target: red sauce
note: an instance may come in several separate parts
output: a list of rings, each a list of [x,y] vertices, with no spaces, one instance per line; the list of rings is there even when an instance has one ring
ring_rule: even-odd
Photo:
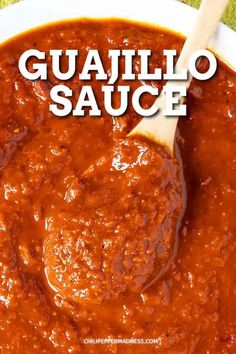
[[[109,70],[107,51],[111,49],[151,49],[154,54],[151,60],[151,68],[165,66],[161,51],[166,48],[181,50],[183,40],[175,35],[156,28],[120,21],[82,21],[50,25],[20,36],[0,46],[0,352],[4,354],[33,353],[213,353],[233,353],[236,349],[235,250],[236,246],[235,199],[235,165],[236,75],[221,62],[214,78],[207,82],[193,81],[188,94],[188,117],[180,120],[177,133],[176,160],[172,160],[163,150],[141,138],[127,139],[126,136],[139,119],[130,107],[125,117],[113,119],[104,113],[102,118],[55,118],[49,112],[49,89],[57,83],[52,74],[47,81],[27,81],[18,72],[18,60],[23,51],[33,47],[47,52],[51,49],[79,49],[83,58],[88,49],[100,49],[105,67]],[[156,338],[155,344],[134,345],[116,344],[96,345],[83,343],[85,338]],[[68,84],[75,89],[82,85],[75,76]],[[101,83],[95,80],[92,84],[95,91],[100,92]],[[133,89],[142,84],[136,81],[131,83]],[[134,69],[139,70],[138,58]],[[149,99],[145,98],[144,104],[149,105]]]

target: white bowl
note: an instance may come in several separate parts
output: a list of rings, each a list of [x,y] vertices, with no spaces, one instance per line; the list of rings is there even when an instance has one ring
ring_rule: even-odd
[[[60,20],[89,17],[90,18],[124,18],[141,22],[153,24],[168,28],[185,36],[187,35],[196,16],[197,10],[175,0],[121,0],[117,1],[111,0],[25,0],[4,9],[0,10],[0,43],[20,33],[32,28],[48,23]],[[231,67],[236,71],[236,52],[235,48],[236,40],[236,33],[224,25],[220,23],[209,47]]]

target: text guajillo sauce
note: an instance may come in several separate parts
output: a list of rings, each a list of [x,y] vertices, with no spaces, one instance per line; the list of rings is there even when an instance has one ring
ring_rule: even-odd
[[[175,35],[159,29],[118,20],[96,21],[80,20],[72,22],[53,24],[16,37],[0,47],[0,352],[4,354],[35,353],[234,353],[236,349],[236,275],[235,166],[236,74],[220,62],[215,78],[207,82],[193,81],[188,93],[188,117],[180,119],[177,136],[176,159],[172,160],[162,149],[142,138],[125,138],[140,118],[130,108],[122,118],[114,118],[104,113],[99,119],[87,116],[83,118],[68,117],[61,119],[49,114],[50,88],[58,82],[50,73],[47,81],[27,81],[18,72],[18,60],[23,51],[33,47],[47,52],[51,49],[79,49],[82,56],[90,49],[99,49],[104,65],[109,73],[109,62],[106,56],[109,49],[151,49],[153,53],[150,70],[154,67],[166,67],[161,52],[165,49],[181,49],[183,40]],[[145,344],[91,344],[87,339],[140,339]],[[76,76],[68,83],[76,91],[81,84]],[[97,93],[102,83],[94,80],[91,84]],[[143,83],[134,81],[129,83],[133,90]],[[142,102],[148,107],[152,100],[145,96]],[[135,60],[134,71],[139,72],[139,61]]]

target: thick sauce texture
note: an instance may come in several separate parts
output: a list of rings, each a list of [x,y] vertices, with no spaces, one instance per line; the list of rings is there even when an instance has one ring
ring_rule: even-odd
[[[0,46],[0,354],[45,353],[236,353],[236,222],[235,216],[236,128],[236,74],[220,62],[215,78],[207,82],[193,81],[188,94],[188,117],[180,120],[177,134],[176,159],[172,159],[163,150],[142,138],[125,138],[139,119],[130,107],[126,115],[120,118],[109,117],[104,111],[101,118],[84,117],[80,118],[69,116],[62,119],[53,116],[49,111],[51,86],[59,83],[52,74],[49,55],[47,60],[50,71],[48,81],[27,81],[18,72],[18,60],[23,51],[33,48],[48,52],[52,49],[79,49],[82,59],[89,49],[99,49],[106,71],[110,71],[108,49],[152,49],[150,68],[165,67],[162,49],[182,49],[183,39],[159,29],[121,21],[81,21],[56,24],[27,33]],[[154,343],[136,344],[85,344],[84,338],[155,339]],[[67,84],[75,91],[74,100],[82,84],[76,75]],[[102,98],[99,94],[102,82],[94,80],[90,83],[98,94],[98,102],[103,106]],[[136,57],[134,67],[135,74],[139,73],[140,63]],[[144,83],[134,81],[129,83],[133,90]],[[143,97],[143,104],[148,106],[153,101],[148,97]],[[201,62],[203,71],[208,64]],[[161,87],[161,83],[147,83]],[[118,84],[126,84],[120,78]]]

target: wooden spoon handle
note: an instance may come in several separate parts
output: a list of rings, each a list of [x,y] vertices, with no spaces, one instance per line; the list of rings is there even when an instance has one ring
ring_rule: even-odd
[[[190,58],[197,50],[206,48],[227,5],[230,0],[202,0],[197,19],[194,26],[187,39],[184,45],[176,66],[176,72],[178,72],[182,69],[187,69],[189,60]],[[138,125],[129,133],[129,136],[140,135],[156,142],[164,146],[173,154],[174,143],[176,128],[178,120],[178,117],[165,117],[162,113],[165,107],[165,98],[162,92],[155,103],[159,106],[159,111],[155,117],[142,119]],[[168,82],[167,85],[180,85],[188,88],[191,81],[191,76],[189,80],[183,81]]]
[[[213,35],[218,24],[230,0],[202,0],[201,5],[199,9],[197,21],[195,23],[186,40],[177,63],[176,67],[177,71],[187,68],[189,60],[193,53],[200,49],[205,49],[208,45],[210,40]]]

